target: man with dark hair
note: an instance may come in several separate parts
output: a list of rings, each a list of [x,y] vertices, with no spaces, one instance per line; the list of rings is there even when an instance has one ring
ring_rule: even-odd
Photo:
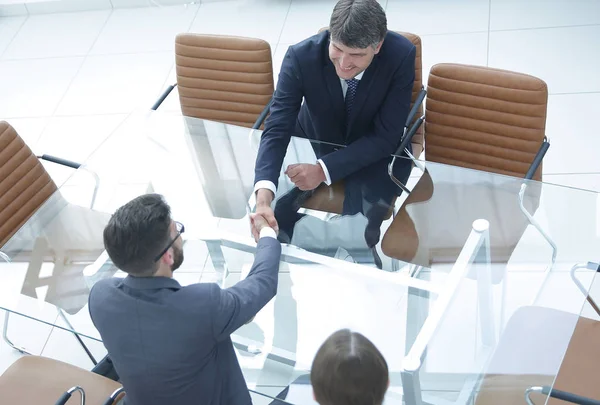
[[[370,340],[361,334],[344,329],[333,333],[320,347],[313,361],[310,378],[315,400],[321,405],[350,405],[354,404],[367,405],[381,405],[389,385],[389,373],[387,363],[383,356]]]
[[[126,391],[125,405],[185,405],[194,403],[244,405],[252,403],[229,335],[252,318],[276,295],[281,248],[275,233],[259,215],[253,215],[252,220],[260,233],[254,264],[247,277],[232,287],[223,290],[215,283],[198,283],[183,287],[173,278],[173,273],[183,262],[183,243],[181,236],[185,229],[183,224],[172,220],[169,206],[159,194],[148,194],[136,198],[120,208],[114,213],[104,231],[104,240],[107,253],[115,265],[129,275],[125,278],[104,279],[95,284],[90,293],[89,300],[90,314]]]
[[[409,111],[414,80],[416,48],[407,38],[388,30],[385,12],[376,0],[340,0],[335,6],[331,16],[329,29],[311,37],[289,48],[282,64],[272,106],[261,139],[255,170],[256,212],[265,217],[271,226],[280,229],[280,237],[291,236],[293,226],[300,217],[295,212],[321,183],[330,184],[343,179],[345,187],[344,214],[361,212],[367,216],[375,236],[366,238],[370,248],[379,240],[378,230],[392,200],[398,191],[387,175],[387,166],[391,155],[399,145]],[[318,161],[287,166],[285,173],[297,187],[279,200],[274,212],[271,206],[286,150],[292,135],[347,146],[338,148],[323,144],[312,144]],[[408,178],[410,167],[409,160],[401,160],[395,165],[397,178]]]

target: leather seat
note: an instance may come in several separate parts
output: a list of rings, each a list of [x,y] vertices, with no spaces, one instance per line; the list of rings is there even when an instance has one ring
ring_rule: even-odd
[[[343,210],[343,204],[345,192],[343,180],[329,186],[322,184],[317,188],[314,195],[303,204],[303,208],[311,209],[331,213],[342,214]],[[416,46],[415,73],[415,79],[412,92],[411,108],[419,93],[423,85],[422,76],[422,49],[420,37],[414,34],[396,31],[411,41]],[[423,127],[420,127],[412,138],[412,143],[413,155],[418,158],[422,154],[424,141]],[[421,105],[415,117],[415,121],[423,115],[423,106]],[[386,218],[391,217],[393,210],[393,203]],[[319,30],[319,33],[329,28],[326,27]],[[400,143],[400,139],[401,133],[397,142]]]
[[[5,121],[0,121],[0,246],[3,246],[58,188],[32,151],[18,135],[14,128]]]
[[[522,307],[515,312],[507,324],[492,358],[486,370],[479,392],[475,401],[475,405],[493,405],[525,403],[525,389],[534,386],[552,386],[556,389],[595,399],[600,399],[600,387],[597,383],[597,366],[600,361],[600,322],[573,314],[550,308],[534,307]],[[535,392],[530,397],[535,404],[565,404],[566,402],[546,397]]]
[[[454,263],[470,232],[473,220],[484,218],[490,220],[491,261],[504,262],[508,260],[528,224],[526,217],[520,212],[518,198],[519,187],[545,138],[545,127],[548,92],[546,84],[540,79],[524,74],[490,68],[455,64],[439,64],[432,68],[428,83],[425,118],[425,152],[427,161],[511,176],[505,178],[485,175],[480,172],[452,171],[442,166],[430,165],[405,202],[383,238],[382,249],[387,256],[418,265],[428,266],[436,262]],[[532,215],[537,210],[541,189],[537,183],[530,183],[523,203]],[[542,168],[540,164],[534,175],[533,180],[542,180]]]
[[[112,393],[122,387],[119,383],[94,373],[60,361],[38,356],[24,356],[13,363],[0,377],[0,397],[3,404],[37,405],[44,404],[54,404],[64,392],[75,386],[79,386],[84,389],[86,397],[86,404],[102,404],[109,398]],[[77,404],[81,402],[76,392],[66,404]]]
[[[182,113],[187,116],[247,127],[251,127],[272,97],[274,90],[271,48],[265,40],[241,37],[184,33],[177,35],[175,44],[177,83]]]

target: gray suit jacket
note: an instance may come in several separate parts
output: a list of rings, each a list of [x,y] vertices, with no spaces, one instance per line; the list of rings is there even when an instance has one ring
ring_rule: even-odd
[[[125,404],[130,405],[188,405],[192,404],[237,405],[252,403],[229,335],[251,318],[276,295],[281,245],[275,238],[264,237],[259,240],[254,264],[247,278],[224,290],[214,283],[200,283],[183,287],[174,279],[162,277],[137,278],[129,276],[123,279],[106,279],[97,283],[90,292],[89,307],[91,317],[102,338],[127,394]]]

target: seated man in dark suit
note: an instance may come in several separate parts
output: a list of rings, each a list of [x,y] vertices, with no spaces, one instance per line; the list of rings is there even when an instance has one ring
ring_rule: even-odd
[[[321,183],[330,184],[344,178],[345,189],[344,214],[363,213],[369,221],[364,236],[371,249],[379,240],[379,227],[398,191],[387,175],[387,164],[400,143],[410,106],[414,77],[416,48],[409,40],[398,34],[388,31],[385,12],[376,0],[340,0],[334,8],[328,30],[307,39],[289,48],[282,64],[274,99],[261,139],[255,170],[256,212],[266,218],[270,225],[280,230],[280,240],[289,242],[294,225],[299,218],[297,210]],[[339,147],[312,143],[318,161],[288,166],[285,173],[297,187],[279,200],[274,212],[271,205],[275,195],[277,182],[288,144],[292,135],[343,145]],[[397,178],[406,179],[410,172],[410,162],[404,159],[395,166]],[[258,237],[257,229],[253,229],[254,236]]]
[[[183,287],[172,277],[174,271],[183,263],[183,243],[180,236],[184,229],[183,225],[171,219],[170,208],[160,195],[151,194],[138,197],[117,210],[104,230],[104,242],[108,255],[116,266],[129,275],[123,279],[116,278],[99,281],[90,291],[89,310],[126,392],[125,405],[165,405],[211,404],[250,405],[251,399],[229,335],[253,318],[276,294],[281,247],[274,232],[263,219],[255,215],[252,219],[260,233],[255,260],[249,275],[231,288],[223,289],[212,283],[199,283]]]

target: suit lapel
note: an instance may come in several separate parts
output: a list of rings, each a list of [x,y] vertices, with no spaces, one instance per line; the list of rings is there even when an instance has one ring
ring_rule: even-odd
[[[340,134],[343,134],[345,130],[345,105],[340,80],[336,73],[335,68],[332,62],[328,60],[324,67],[324,78],[330,97],[334,120],[339,123]]]
[[[378,57],[375,56],[370,66],[365,71],[362,78],[359,83],[351,112],[346,130],[345,139],[348,140],[354,122],[358,116],[367,98],[378,68]]]

